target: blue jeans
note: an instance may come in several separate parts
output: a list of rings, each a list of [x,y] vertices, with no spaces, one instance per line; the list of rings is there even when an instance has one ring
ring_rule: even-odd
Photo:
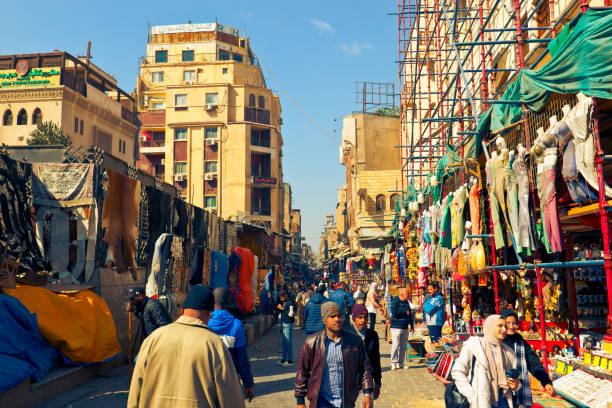
[[[436,342],[441,338],[442,326],[436,325],[427,325],[430,337],[432,343]]]
[[[292,337],[292,333],[293,323],[282,323],[282,360],[288,361],[292,361],[293,359]]]

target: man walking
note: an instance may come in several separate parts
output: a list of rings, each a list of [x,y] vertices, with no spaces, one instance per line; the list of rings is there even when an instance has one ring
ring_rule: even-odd
[[[391,301],[391,312],[390,327],[392,339],[391,360],[391,371],[400,368],[404,368],[404,362],[408,338],[408,326],[410,326],[412,331],[414,330],[414,323],[410,303],[408,300],[409,292],[408,288],[402,288],[398,297],[393,297]]]
[[[325,327],[321,318],[321,305],[329,301],[323,294],[325,291],[325,284],[320,284],[316,289],[316,291],[306,304],[304,311],[305,332],[308,334],[312,334],[323,330]]]
[[[160,302],[156,299],[150,298],[145,295],[145,289],[141,287],[134,287],[129,290],[128,295],[129,302],[126,308],[127,312],[132,312],[141,321],[141,331],[143,338],[147,338],[152,332],[158,328],[172,323],[172,321],[166,310]]]
[[[365,347],[372,369],[373,377],[375,385],[374,396],[375,401],[379,397],[381,386],[381,368],[379,344],[379,338],[376,331],[368,328],[368,324],[369,314],[367,308],[362,304],[354,304],[352,311],[352,325],[356,334],[360,336],[364,343]]]
[[[423,310],[425,314],[425,320],[429,332],[431,343],[436,343],[441,337],[442,328],[444,324],[445,320],[444,300],[442,295],[440,293],[440,289],[437,282],[431,282],[427,287],[427,291],[430,297],[423,303]]]
[[[329,299],[330,300],[336,303],[340,306],[343,317],[343,321],[346,327],[350,327],[350,319],[351,309],[353,305],[353,301],[352,297],[346,289],[346,282],[340,282],[336,290],[330,294]]]
[[[208,327],[220,336],[226,346],[229,350],[236,370],[240,377],[245,388],[245,393],[250,403],[254,397],[254,392],[253,387],[254,383],[247,352],[247,344],[243,326],[240,320],[239,320],[226,310],[230,302],[230,291],[221,287],[214,290],[214,310],[208,323]]]
[[[310,399],[310,408],[353,408],[361,389],[364,393],[362,407],[372,408],[374,385],[372,377],[372,369],[365,348],[364,342],[355,334],[350,331],[343,330],[343,320],[340,306],[334,302],[325,302],[321,308],[321,317],[326,329],[309,336],[304,343],[300,356],[296,379],[295,395],[298,408],[305,408],[305,398]]]
[[[132,378],[127,404],[128,408],[141,407],[154,408],[177,407],[228,408],[245,407],[242,391],[230,353],[219,336],[206,326],[214,306],[214,298],[210,289],[202,286],[194,286],[187,295],[183,304],[182,316],[173,323],[158,329],[147,338],[142,345]]]
[[[277,307],[280,314],[282,341],[282,356],[280,364],[285,365],[289,365],[293,364],[292,332],[294,317],[296,310],[295,303],[290,298],[288,292],[282,290],[279,293],[279,304]]]

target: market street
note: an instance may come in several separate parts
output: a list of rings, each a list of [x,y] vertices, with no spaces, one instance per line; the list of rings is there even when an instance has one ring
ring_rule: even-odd
[[[249,355],[255,382],[255,399],[246,406],[252,408],[283,407],[295,407],[294,389],[295,373],[299,350],[306,336],[303,330],[294,330],[294,365],[288,367],[279,365],[281,346],[278,326],[274,326],[268,332],[249,347]],[[375,407],[438,408],[444,407],[442,386],[421,366],[415,366],[405,370],[391,371],[389,356],[391,345],[381,340],[381,359],[383,370],[381,397],[375,402]],[[127,366],[124,365],[85,384],[37,406],[41,408],[86,408],[121,408],[126,406],[128,390],[128,379]],[[376,325],[381,338],[384,333],[381,323]]]

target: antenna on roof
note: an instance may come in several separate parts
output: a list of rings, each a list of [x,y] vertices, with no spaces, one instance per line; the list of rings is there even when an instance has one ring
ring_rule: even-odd
[[[150,43],[150,22],[147,22],[147,43]]]

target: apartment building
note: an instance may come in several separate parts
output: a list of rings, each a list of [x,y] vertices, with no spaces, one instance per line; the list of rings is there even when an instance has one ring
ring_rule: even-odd
[[[226,219],[249,222],[268,227],[277,232],[282,231],[282,164],[281,107],[279,99],[266,85],[262,71],[246,37],[240,36],[239,30],[216,23],[152,26],[146,49],[146,56],[141,59],[137,90],[142,131],[139,138],[140,156],[137,167],[178,187],[183,198]]]
[[[0,129],[0,142],[12,146],[26,145],[31,133],[36,129],[39,123],[50,121],[58,125],[71,138],[74,147],[82,146],[86,148],[95,146],[130,164],[134,164],[134,151],[139,130],[139,123],[136,113],[135,101],[133,97],[118,87],[116,79],[98,67],[86,58],[77,58],[66,52],[57,52],[48,53],[6,55],[0,56],[0,114],[2,118]]]

